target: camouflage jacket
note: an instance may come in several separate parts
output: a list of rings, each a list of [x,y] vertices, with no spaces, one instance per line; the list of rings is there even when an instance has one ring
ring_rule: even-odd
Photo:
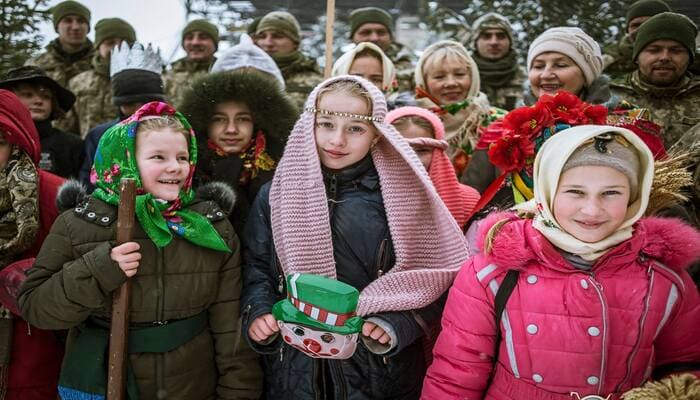
[[[68,83],[70,79],[82,72],[92,68],[92,58],[94,54],[93,43],[87,39],[83,47],[78,52],[69,54],[64,51],[60,46],[58,39],[55,39],[46,46],[46,51],[34,58],[28,60],[25,64],[38,66],[46,71],[47,75],[64,87],[68,87]]]
[[[316,61],[298,52],[296,52],[291,55],[280,57],[273,57],[279,67],[285,81],[285,90],[299,110],[303,110],[305,102],[309,94],[319,83],[323,81],[323,74],[321,73]]]
[[[118,116],[118,109],[112,102],[112,93],[109,75],[109,68],[108,64],[96,55],[93,61],[94,69],[83,72],[69,81],[69,88],[76,96],[76,101],[71,112],[73,118],[77,126],[72,132],[78,132],[83,139],[91,129],[100,124],[113,119]]]
[[[655,121],[663,127],[662,135],[666,148],[670,148],[692,127],[700,122],[700,79],[690,74],[683,78],[680,83],[669,87],[659,87],[644,82],[640,79],[638,70],[611,82],[610,86],[613,94],[639,107],[651,109],[655,117]]]
[[[196,79],[208,73],[216,60],[215,57],[208,61],[195,61],[189,60],[186,56],[172,63],[170,69],[164,73],[163,78],[166,99],[177,108],[180,104],[185,91]]]
[[[410,50],[400,43],[393,42],[385,52],[388,58],[393,62],[396,69],[396,75],[399,85],[398,90],[399,92],[408,91],[412,93],[415,88],[414,78],[415,62],[414,57]]]
[[[633,49],[633,44],[628,35],[625,35],[619,42],[606,46],[603,50],[604,72],[613,79],[617,79],[636,70],[637,66],[632,59]]]
[[[527,74],[522,66],[519,65],[517,52],[511,50],[504,58],[494,61],[480,57],[478,53],[473,53],[473,58],[478,67],[480,76],[480,91],[485,93],[491,106],[507,110],[511,110],[521,103],[523,96],[524,82],[527,81]]]

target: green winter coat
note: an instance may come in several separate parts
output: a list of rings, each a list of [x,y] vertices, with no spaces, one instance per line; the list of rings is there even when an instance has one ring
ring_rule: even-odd
[[[138,353],[130,355],[130,362],[136,377],[141,399],[245,399],[258,398],[261,392],[261,375],[257,357],[240,337],[239,300],[241,289],[240,244],[224,212],[215,201],[195,200],[189,208],[208,217],[232,250],[229,254],[197,246],[176,236],[168,246],[159,250],[137,223],[133,240],[140,244],[142,257],[137,274],[132,278],[131,305],[131,326],[152,326],[154,322],[187,319],[207,310],[209,327],[175,350],[165,353]],[[78,333],[75,327],[88,318],[108,319],[111,314],[111,293],[126,281],[126,276],[109,256],[116,233],[116,208],[91,197],[88,202],[64,213],[57,219],[20,291],[19,302],[24,317],[33,325],[48,329],[71,329],[67,345],[68,353]]]
[[[166,98],[170,104],[174,105],[178,110],[185,92],[195,80],[207,74],[215,62],[215,57],[209,61],[203,62],[189,60],[188,58],[184,57],[172,63],[170,68],[162,75]]]

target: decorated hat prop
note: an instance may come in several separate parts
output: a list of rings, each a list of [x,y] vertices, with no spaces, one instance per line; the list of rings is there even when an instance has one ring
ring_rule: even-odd
[[[276,303],[272,310],[273,316],[277,319],[283,340],[291,346],[314,358],[346,359],[354,354],[364,320],[356,315],[359,293],[357,289],[337,280],[318,275],[296,273],[287,276],[286,280],[288,297]]]

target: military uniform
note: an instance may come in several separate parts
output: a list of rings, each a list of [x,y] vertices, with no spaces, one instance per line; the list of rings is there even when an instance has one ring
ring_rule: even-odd
[[[41,68],[53,79],[63,87],[67,87],[70,79],[82,72],[92,68],[91,62],[94,52],[93,46],[92,42],[87,39],[83,47],[78,52],[69,54],[64,51],[60,46],[58,39],[55,39],[46,46],[46,51],[38,56],[27,61],[24,65],[33,65]]]
[[[614,94],[640,107],[650,109],[658,120],[654,121],[663,127],[662,135],[666,148],[670,148],[692,127],[700,122],[700,78],[688,74],[676,85],[665,87],[656,86],[642,81],[638,70],[611,82],[611,89]]]
[[[115,118],[118,114],[118,108],[112,103],[112,93],[109,72],[109,62],[100,58],[96,53],[93,59],[93,65],[94,69],[82,72],[69,81],[69,88],[76,96],[76,101],[71,112],[73,118],[77,126],[73,131],[78,132],[83,139],[91,129],[100,124]]]
[[[522,66],[519,65],[517,55],[512,49],[505,57],[499,60],[495,61],[488,60],[481,57],[476,52],[472,56],[479,69],[480,79],[480,89],[487,97],[490,105],[499,108],[510,111],[522,102],[524,81],[527,81],[527,74]]]
[[[384,52],[387,56],[394,64],[396,71],[396,75],[399,86],[398,91],[408,91],[412,92],[415,88],[415,84],[413,80],[413,76],[415,67],[413,55],[410,50],[403,45],[395,42]]]
[[[273,57],[285,80],[285,90],[292,99],[299,110],[303,110],[305,102],[309,94],[319,83],[323,81],[323,76],[319,69],[316,61],[296,51],[290,55],[280,57],[278,56]]]
[[[633,43],[628,35],[625,35],[619,42],[605,47],[603,51],[604,72],[614,79],[619,78],[626,74],[630,73],[637,69],[637,65],[633,60]]]
[[[213,57],[210,61],[193,61],[185,57],[176,61],[171,64],[171,69],[167,71],[163,74],[163,81],[167,100],[177,108],[180,104],[185,91],[196,79],[208,73],[217,58]]]

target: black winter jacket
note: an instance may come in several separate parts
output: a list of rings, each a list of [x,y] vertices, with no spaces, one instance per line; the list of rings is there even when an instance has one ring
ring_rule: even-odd
[[[353,356],[346,360],[331,360],[313,359],[290,347],[278,337],[269,344],[261,345],[245,335],[254,350],[261,353],[265,378],[264,387],[268,399],[419,399],[425,367],[421,337],[427,327],[439,323],[441,307],[436,303],[420,310],[382,313],[373,316],[391,324],[397,334],[397,345],[389,352],[381,356],[370,352],[361,342]],[[329,201],[330,221],[338,279],[361,290],[394,265],[395,257],[380,188],[379,177],[369,156],[356,164],[340,171],[324,171],[324,180]],[[242,300],[244,332],[248,331],[249,324],[261,315],[270,313],[274,303],[283,298],[284,276],[276,256],[271,231],[269,198],[270,182],[262,187],[252,207],[245,233],[243,284]]]
[[[40,137],[41,149],[41,158],[39,162],[39,167],[45,170],[65,178],[77,178],[82,163],[85,157],[83,141],[78,135],[71,133],[67,133],[52,126],[51,120],[34,122]]]

